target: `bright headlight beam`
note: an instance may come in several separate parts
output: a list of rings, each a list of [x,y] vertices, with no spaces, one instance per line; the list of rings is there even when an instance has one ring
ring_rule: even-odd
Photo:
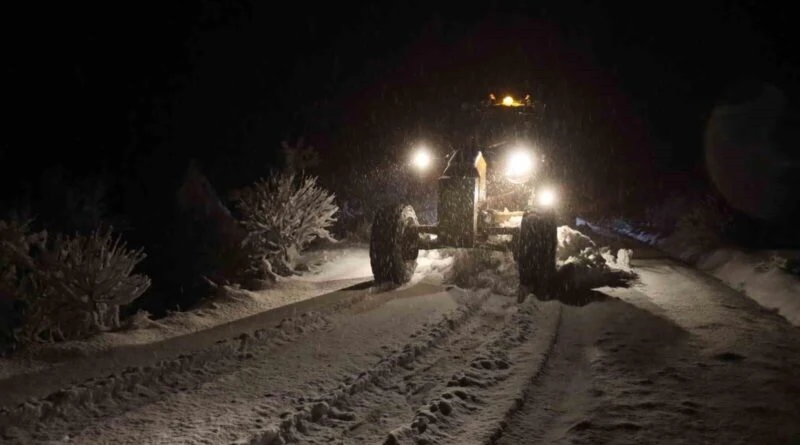
[[[418,148],[414,153],[412,159],[412,163],[414,167],[420,170],[426,170],[430,166],[432,162],[432,158],[429,152],[424,148]]]
[[[528,152],[523,150],[519,150],[511,153],[508,159],[506,169],[506,175],[510,178],[519,178],[531,174],[534,168],[534,161],[533,156]]]
[[[538,204],[544,207],[551,207],[555,205],[557,200],[557,196],[554,190],[547,188],[542,190],[536,195]]]

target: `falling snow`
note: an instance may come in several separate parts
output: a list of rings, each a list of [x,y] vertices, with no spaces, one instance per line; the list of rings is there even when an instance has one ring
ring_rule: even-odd
[[[601,236],[563,229],[559,244],[577,255],[595,254],[608,265],[637,272],[639,280],[633,287],[586,290],[586,298],[577,305],[531,299],[519,305],[513,297],[516,270],[508,252],[483,255],[454,250],[422,252],[413,282],[395,289],[376,288],[362,278],[369,270],[366,249],[353,246],[322,253],[315,271],[289,282],[299,285],[358,281],[357,285],[284,308],[296,308],[274,315],[280,308],[217,329],[184,334],[183,350],[164,354],[176,340],[164,339],[128,352],[135,365],[117,369],[87,351],[85,356],[39,372],[68,373],[89,362],[106,367],[102,376],[74,375],[59,388],[41,393],[33,389],[37,374],[20,374],[0,381],[0,432],[5,443],[92,444],[339,444],[694,443],[738,443],[755,437],[759,443],[787,443],[800,434],[797,406],[800,335],[794,328],[728,287],[669,260],[645,245],[616,244]]]

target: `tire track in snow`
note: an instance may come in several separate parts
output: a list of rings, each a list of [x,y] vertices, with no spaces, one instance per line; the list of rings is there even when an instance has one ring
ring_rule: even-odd
[[[491,443],[501,435],[509,420],[522,406],[533,382],[538,378],[548,359],[556,340],[561,318],[561,306],[557,303],[539,304],[530,300],[522,305],[509,324],[492,340],[484,344],[472,355],[469,364],[450,378],[444,391],[417,410],[411,423],[391,431],[384,440],[383,445],[452,444],[478,444]]]
[[[168,395],[192,390],[217,377],[240,367],[245,362],[272,349],[301,339],[302,335],[327,329],[329,325],[328,319],[320,313],[308,312],[297,317],[283,319],[277,327],[261,329],[218,343],[210,348],[189,354],[183,354],[172,360],[163,360],[153,366],[130,368],[102,379],[92,379],[80,384],[71,386],[41,399],[32,399],[13,409],[0,409],[0,436],[11,440],[16,439],[24,443],[29,435],[39,440],[50,438],[61,438],[101,418],[115,416],[132,409],[154,403]]]
[[[411,422],[416,412],[431,396],[444,390],[452,375],[470,364],[472,359],[472,353],[501,334],[503,326],[509,321],[516,309],[516,305],[511,298],[491,294],[488,300],[476,315],[466,322],[445,341],[429,350],[387,377],[376,379],[372,387],[341,403],[352,413],[352,419],[329,419],[310,425],[307,433],[303,437],[303,442],[310,444],[330,443],[337,440],[350,444],[373,444],[382,442],[390,430]],[[506,366],[505,360],[499,360],[500,366]]]
[[[423,334],[447,333],[441,320],[454,322],[463,311],[475,312],[480,295],[457,290],[420,295],[404,291],[373,294],[366,299],[368,304],[379,299],[385,303],[372,310],[354,315],[341,311],[328,315],[324,329],[317,332],[308,332],[290,348],[276,347],[239,362],[241,367],[232,372],[214,375],[211,379],[183,392],[167,394],[151,403],[131,408],[133,400],[122,397],[114,400],[124,411],[118,416],[90,418],[95,414],[86,410],[87,418],[74,423],[44,424],[36,437],[20,435],[14,430],[7,435],[15,443],[72,443],[100,445],[230,444],[244,436],[260,436],[271,419],[282,422],[280,414],[285,411],[290,413],[313,400],[312,394],[331,394],[345,382],[351,391],[358,392],[369,378],[365,370],[381,372],[381,363],[397,357],[398,350],[388,356],[381,351],[399,345],[405,352],[418,353],[423,344],[416,340]],[[413,334],[414,342],[407,341]]]
[[[388,293],[383,288],[374,286],[358,291],[344,299],[325,303],[324,308],[317,312],[311,310],[296,316],[276,320],[274,327],[246,331],[237,336],[217,341],[215,345],[142,366],[129,367],[100,378],[92,378],[63,388],[44,397],[31,398],[16,406],[0,408],[0,438],[25,443],[32,436],[43,438],[54,437],[61,439],[89,424],[155,403],[176,394],[185,394],[245,366],[255,358],[288,343],[301,339],[303,335],[329,329],[328,315],[342,312],[366,300],[384,303],[393,299],[417,295],[419,291],[407,286]]]
[[[276,445],[289,442],[313,443],[312,440],[318,439],[330,444],[336,435],[334,431],[326,431],[320,432],[321,428],[338,423],[356,422],[357,413],[349,409],[350,402],[357,396],[378,386],[380,381],[386,381],[424,358],[433,350],[440,348],[453,334],[457,335],[482,308],[491,295],[490,291],[484,291],[457,309],[453,315],[446,315],[436,324],[424,327],[410,336],[411,340],[400,350],[389,354],[380,359],[374,366],[361,372],[355,379],[347,379],[341,382],[336,389],[320,396],[309,395],[300,406],[288,407],[267,426],[260,427],[259,432],[234,442],[243,445]]]

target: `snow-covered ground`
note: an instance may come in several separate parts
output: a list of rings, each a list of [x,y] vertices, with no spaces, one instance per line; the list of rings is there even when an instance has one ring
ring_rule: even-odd
[[[117,348],[156,343],[168,339],[206,330],[272,309],[305,300],[356,284],[369,278],[354,274],[343,274],[340,279],[323,280],[312,277],[280,280],[271,288],[257,292],[228,288],[218,296],[211,298],[194,310],[173,313],[159,320],[151,320],[144,318],[138,322],[135,328],[101,334],[87,340],[37,345],[12,358],[0,358],[0,379],[6,378],[23,373],[31,373],[50,367],[52,363],[97,355]],[[333,275],[339,272],[334,270]]]
[[[600,227],[595,223],[594,231],[612,230],[651,245],[655,246],[674,257],[692,264],[700,270],[710,274],[756,301],[765,308],[776,311],[796,326],[800,326],[800,277],[783,269],[781,265],[788,260],[800,258],[800,251],[747,251],[731,247],[706,250],[676,238],[661,235],[637,228],[625,221],[616,221]]]
[[[342,280],[349,280],[353,279],[367,281],[372,279],[372,273],[369,260],[369,253],[367,247],[362,245],[348,245],[342,248],[330,249],[322,248],[315,256],[316,261],[320,263],[320,266],[313,267],[311,271],[293,279],[298,281],[317,282],[326,282]]]
[[[308,254],[309,272],[299,276],[283,278],[267,289],[256,292],[224,286],[217,295],[211,295],[195,309],[172,313],[158,320],[151,320],[147,317],[136,317],[135,326],[120,331],[103,333],[87,340],[36,345],[12,358],[0,357],[0,380],[17,375],[39,371],[49,368],[55,363],[98,355],[113,349],[156,343],[172,338],[207,330],[266,311],[299,302],[370,280],[372,275],[367,248],[363,246],[344,245],[340,246],[333,244],[326,248]]]
[[[708,276],[664,258],[655,250],[633,246],[617,237],[580,233],[562,228],[560,264],[580,263],[579,272],[634,270],[640,279],[630,288],[599,287],[561,301],[532,299],[516,303],[516,268],[508,252],[423,251],[412,283],[391,290],[368,282],[210,329],[137,347],[132,367],[93,375],[65,362],[61,371],[75,374],[74,382],[44,393],[35,387],[51,380],[24,374],[0,383],[0,441],[11,444],[323,444],[457,444],[580,443],[789,443],[800,438],[800,381],[800,331]],[[340,249],[330,264],[289,282],[306,284],[340,283],[369,269],[366,249]],[[93,357],[85,366],[103,366],[102,357]]]

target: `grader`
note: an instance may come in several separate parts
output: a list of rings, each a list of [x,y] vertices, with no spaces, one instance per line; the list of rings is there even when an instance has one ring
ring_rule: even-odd
[[[438,223],[429,225],[419,224],[415,211],[409,204],[390,205],[379,210],[374,217],[370,242],[370,258],[372,271],[376,282],[406,283],[412,278],[420,249],[463,248],[511,251],[518,265],[520,284],[535,294],[546,293],[554,280],[556,268],[557,226],[557,191],[546,175],[547,159],[519,137],[518,126],[511,126],[516,130],[510,132],[504,126],[499,138],[474,138],[460,147],[452,149],[446,157],[446,166],[438,179],[437,190],[438,198],[437,207]],[[528,95],[519,100],[509,95],[500,98],[490,95],[489,99],[474,106],[465,106],[467,112],[480,114],[484,129],[488,120],[490,127],[495,121],[488,117],[500,117],[503,122],[529,122],[536,119],[539,111]],[[413,164],[418,168],[431,168],[432,158],[429,152],[420,149],[413,157]]]

